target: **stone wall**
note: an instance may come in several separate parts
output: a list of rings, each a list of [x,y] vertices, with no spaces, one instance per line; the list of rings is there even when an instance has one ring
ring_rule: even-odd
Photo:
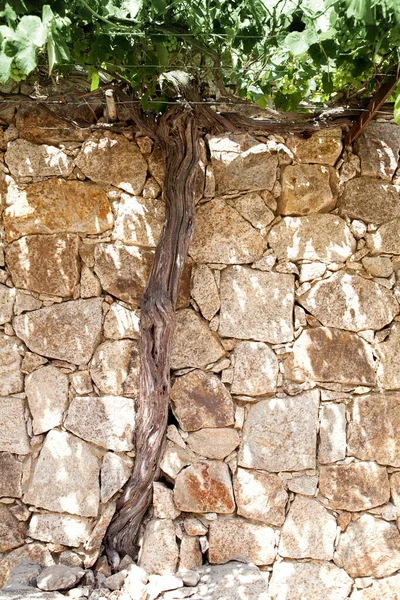
[[[236,560],[257,564],[264,584],[255,597],[276,600],[369,600],[395,597],[400,585],[400,537],[397,516],[400,506],[400,205],[397,171],[400,134],[396,125],[373,122],[351,152],[343,153],[341,129],[318,133],[308,139],[233,135],[208,139],[199,168],[196,228],[180,290],[172,357],[171,416],[160,481],[154,485],[154,505],[143,534],[140,564],[150,575],[197,569],[205,562],[217,565]],[[135,403],[138,387],[138,307],[164,217],[162,196],[163,170],[160,153],[146,136],[108,131],[70,130],[54,118],[48,123],[41,109],[22,110],[0,135],[2,209],[0,275],[0,587],[13,566],[26,556],[44,565],[59,563],[99,568],[102,539],[115,509],[115,502],[134,462]]]

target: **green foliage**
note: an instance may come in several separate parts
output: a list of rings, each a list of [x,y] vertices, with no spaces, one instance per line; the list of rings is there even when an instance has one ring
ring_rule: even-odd
[[[182,69],[197,77],[210,96],[220,94],[249,100],[264,108],[271,105],[286,111],[370,94],[379,86],[386,74],[398,65],[400,53],[400,0],[195,0],[48,0],[0,0],[0,81],[4,83],[11,77],[18,81],[34,72],[37,67],[46,68],[50,74],[56,69],[59,77],[77,67],[86,70],[92,91],[104,80],[114,79],[128,83],[146,108],[160,107],[167,92],[160,83],[160,75],[168,70]],[[396,115],[400,118],[400,91]]]

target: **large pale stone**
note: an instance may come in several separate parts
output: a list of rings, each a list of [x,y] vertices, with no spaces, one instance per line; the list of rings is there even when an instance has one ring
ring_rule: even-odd
[[[240,442],[239,434],[235,429],[227,428],[211,428],[207,429],[202,429],[191,434],[189,436],[186,441],[191,450],[202,456],[212,459],[223,459],[236,449]]]
[[[71,301],[30,312],[16,317],[13,322],[16,333],[26,344],[31,351],[49,357],[67,361],[77,365],[85,364],[89,361],[99,341],[102,321],[102,299],[92,299]]]
[[[83,145],[81,150],[74,162],[90,180],[100,183],[111,184],[131,194],[140,194],[145,183],[147,171],[147,164],[135,143],[128,141],[126,137],[109,132],[99,131],[93,134]]]
[[[137,396],[139,383],[139,375],[140,363],[139,352],[137,342],[128,340],[118,340],[114,341],[107,341],[101,344],[96,350],[91,361],[90,372],[92,379],[102,394]]]
[[[400,323],[394,322],[390,328],[390,332],[388,338],[383,342],[376,346],[377,351],[380,361],[377,372],[378,381],[381,387],[385,389],[400,389]]]
[[[0,284],[0,324],[8,323],[11,319],[13,314],[13,309],[16,296],[16,291],[14,288],[10,288],[4,285]]]
[[[266,204],[263,199],[258,193],[252,192],[228,200],[229,204],[241,214],[243,218],[250,222],[252,226],[258,229],[262,229],[268,226],[274,219],[274,214]]]
[[[201,568],[202,564],[202,553],[200,548],[199,539],[195,537],[187,535],[183,535],[181,542],[180,548],[180,552],[179,571],[192,571]]]
[[[273,393],[276,388],[276,383],[278,372],[278,361],[274,352],[265,344],[261,342],[250,342],[244,341],[237,343],[233,354],[234,360],[234,370],[233,381],[231,387],[231,394],[241,394],[249,396],[258,396]]]
[[[331,563],[323,562],[314,563],[312,562],[302,563],[301,562],[276,562],[273,568],[272,577],[270,581],[269,592],[271,600],[345,600],[352,589],[353,582],[344,570]]]
[[[196,462],[197,462],[198,458],[190,449],[181,447],[169,440],[168,439],[166,446],[160,465],[162,471],[168,475],[171,479],[175,479],[178,474],[184,467]]]
[[[16,454],[28,454],[30,450],[29,438],[27,433],[24,415],[25,403],[21,398],[5,397],[0,397],[0,451],[12,452]]]
[[[253,524],[243,519],[231,518],[221,518],[210,523],[209,536],[209,549],[208,556],[210,564],[222,564],[232,560],[239,560],[245,562],[250,562],[256,565],[268,565],[273,563],[276,554],[275,547],[275,533],[273,529],[266,525],[262,524]]]
[[[234,424],[234,409],[231,397],[229,392],[216,375],[196,370],[191,372],[176,379],[170,394],[173,403],[173,411],[183,431],[194,431],[206,427],[224,427]]]
[[[306,138],[298,136],[289,136],[286,140],[286,145],[294,154],[298,162],[303,163],[310,163],[325,164],[334,166],[342,151],[342,131],[340,127],[333,129],[314,132],[310,137]]]
[[[277,255],[278,259],[294,261],[301,260],[321,261],[325,263],[346,261],[354,251],[356,246],[356,241],[345,221],[336,215],[326,214],[314,214],[309,216],[299,217],[286,217],[273,227],[268,236],[268,243]]]
[[[322,327],[317,327],[303,331],[293,346],[293,353],[289,355],[284,364],[284,372],[287,379],[299,382],[307,381],[336,382],[344,384],[367,385],[375,385],[375,374],[374,359],[371,347],[356,334],[337,329]]]
[[[173,490],[169,489],[166,485],[160,482],[153,482],[153,503],[154,515],[156,518],[169,519],[176,519],[181,513],[175,506],[173,496]]]
[[[345,458],[346,454],[346,410],[344,404],[330,403],[326,403],[322,405],[320,413],[320,427],[319,436],[320,438],[318,452],[318,462],[321,464],[332,463]]]
[[[331,167],[319,165],[289,165],[283,170],[282,179],[282,193],[278,201],[278,211],[283,215],[306,215],[310,213],[321,212],[328,212],[335,208],[337,195],[337,172]]]
[[[53,565],[46,568],[41,572],[37,579],[37,588],[48,591],[63,590],[67,590],[75,587],[85,574],[85,571],[79,567],[71,567],[61,564]]]
[[[64,413],[68,406],[68,376],[52,365],[49,365],[39,369],[27,376],[25,386],[30,411],[33,417],[33,431],[35,435],[45,432],[61,424]]]
[[[335,510],[339,509],[349,511],[360,511],[365,510],[388,503],[390,496],[390,488],[388,476],[385,468],[372,462],[356,462],[348,464],[340,464],[320,467],[320,471],[319,488],[321,495],[327,499],[326,505]]]
[[[23,375],[20,370],[23,351],[22,343],[15,337],[11,336],[7,336],[0,332],[0,395],[6,395],[19,392],[23,390]]]
[[[260,258],[266,246],[265,242],[260,233],[233,208],[221,200],[213,200],[197,208],[195,228],[189,251],[190,255],[195,262],[206,263],[216,263],[233,264],[250,263]]]
[[[175,528],[172,520],[167,519],[151,520],[147,525],[143,539],[139,556],[139,566],[145,570],[148,574],[157,574],[161,575],[175,572],[177,567],[179,552],[176,540]]]
[[[113,303],[105,318],[104,325],[104,334],[106,338],[117,339],[129,338],[136,339],[139,337],[139,323],[140,317],[138,313],[123,306],[117,303]]]
[[[44,143],[53,144],[57,145],[61,142],[81,142],[89,136],[90,132],[90,126],[94,124],[97,120],[96,114],[93,107],[94,103],[91,100],[90,105],[85,102],[74,103],[70,102],[57,103],[57,107],[53,103],[51,111],[45,104],[28,102],[20,104],[16,116],[16,126],[19,133],[25,139],[39,144]],[[94,107],[101,108],[101,102]]]
[[[355,397],[352,406],[351,420],[348,429],[348,454],[355,456],[362,460],[375,461],[381,464],[400,467],[400,438],[398,434],[400,427],[400,393],[382,393],[359,397]]]
[[[66,429],[86,440],[102,447],[117,451],[128,451],[133,449],[133,438],[135,422],[135,408],[133,399],[116,396],[93,397],[77,397],[72,400],[65,423]]]
[[[366,237],[367,245],[371,250],[373,254],[389,254],[400,255],[400,217],[389,221],[381,225],[375,233],[369,234]]]
[[[126,456],[121,456],[112,452],[107,452],[103,459],[101,469],[101,502],[105,503],[112,498],[112,496],[122,488],[130,476],[133,460]]]
[[[221,305],[219,333],[223,336],[269,342],[274,344],[290,341],[293,337],[294,275],[264,272],[240,266],[234,266],[224,270],[221,275]]]
[[[319,391],[312,390],[292,397],[276,398],[261,401],[251,407],[244,425],[242,443],[240,447],[238,461],[240,466],[259,469],[265,469],[272,472],[287,471],[297,471],[314,468],[316,463],[316,444],[318,421]]]
[[[395,173],[397,166],[400,147],[400,136],[394,124],[386,123],[377,123],[371,122],[356,141],[356,151],[361,160],[361,175],[369,177],[379,177],[382,179],[390,181]]]
[[[400,534],[396,525],[376,518],[365,513],[356,521],[350,524],[345,532],[341,534],[337,550],[337,556],[344,568],[351,577],[385,577],[400,569]]]
[[[114,515],[116,508],[116,502],[111,502],[100,506],[100,515],[89,537],[84,544],[85,553],[83,562],[86,568],[93,566],[99,557],[103,541],[110,523]]]
[[[225,514],[232,513],[235,509],[235,504],[229,468],[225,463],[217,461],[207,461],[203,460],[182,470],[176,477],[174,492],[174,499],[176,507],[180,510],[186,512],[197,512],[204,513],[213,512]]]
[[[25,538],[25,525],[16,519],[5,505],[0,504],[0,552],[6,552],[23,545]]]
[[[64,514],[52,513],[34,513],[29,523],[28,535],[34,539],[46,542],[68,546],[77,547],[86,541],[92,529],[92,525],[89,519],[82,517]]]
[[[73,160],[66,155],[63,151],[56,147],[52,146],[34,144],[24,139],[18,139],[8,143],[7,151],[5,154],[5,161],[10,171],[11,175],[17,178],[31,177],[35,179],[49,177],[66,177],[71,174],[74,166]]]
[[[19,460],[10,453],[6,452],[2,452],[0,455],[0,497],[9,497],[20,498],[22,495],[22,488],[21,484],[22,480],[23,465]]]
[[[165,218],[165,204],[161,199],[145,198],[138,196],[132,196],[123,193],[118,201],[113,204],[116,210],[116,216],[113,234],[113,239],[119,240],[126,245],[136,245],[150,247],[155,247],[162,230]]]
[[[372,585],[364,589],[356,589],[351,596],[351,600],[400,600],[400,574],[398,574],[390,577],[372,581]]]
[[[220,301],[218,289],[212,271],[204,264],[200,264],[195,267],[193,279],[193,283],[191,295],[199,307],[202,314],[207,320],[211,320],[212,318],[220,308]]]
[[[194,311],[190,309],[184,309],[176,313],[175,326],[172,343],[171,360],[171,369],[179,369],[190,367],[203,368],[224,356],[225,352],[217,335],[209,329],[205,321]]]
[[[297,495],[291,506],[287,517],[281,531],[281,535],[278,552],[283,557],[294,559],[300,559],[309,558],[319,560],[332,560],[334,551],[334,544],[336,536],[336,520],[317,500],[303,496]]]
[[[97,516],[99,500],[99,461],[90,445],[67,432],[53,430],[48,433],[34,470],[33,476],[24,496],[24,502],[39,507],[56,512],[64,512],[91,517]]]
[[[198,598],[210,600],[252,600],[270,600],[267,590],[266,581],[262,574],[256,566],[252,564],[246,564],[235,562],[230,562],[224,565],[214,566],[206,565],[200,571],[201,577],[198,589]]]
[[[97,244],[95,250],[95,265],[94,269],[101,282],[102,286],[106,291],[120,299],[131,304],[135,307],[139,305],[150,271],[151,265],[153,258],[153,251],[142,249],[132,246],[126,246],[118,241],[113,244]]]
[[[387,183],[383,183],[378,180],[366,177],[352,179],[345,184],[344,192],[338,202],[339,212],[341,215],[371,223],[379,224],[400,217],[400,187]]]
[[[5,557],[0,560],[0,588],[2,587],[7,579],[10,572],[21,561],[25,559],[31,560],[43,566],[54,564],[54,561],[51,554],[44,544],[35,543],[27,544],[8,553]],[[34,593],[31,589],[28,594]]]
[[[235,497],[237,504],[237,513],[244,517],[279,527],[284,524],[285,516],[285,509],[288,498],[287,493],[280,478],[276,475],[263,472],[238,468],[237,472],[234,478],[234,487]]]
[[[367,329],[378,330],[392,321],[399,311],[399,305],[391,291],[380,285],[355,274],[340,271],[335,273],[328,279],[317,282],[309,291],[297,298],[298,302],[324,325],[356,332]]]
[[[221,194],[239,191],[272,189],[276,180],[276,173],[278,162],[276,155],[270,154],[267,145],[246,134],[227,134],[222,136],[209,138],[209,147],[211,154],[211,162],[214,173],[217,193]]]
[[[11,241],[25,235],[34,234],[60,232],[68,232],[82,234],[97,234],[111,228],[113,223],[113,217],[107,196],[103,190],[87,183],[75,181],[66,181],[62,179],[52,179],[40,183],[29,185],[23,190],[10,186],[7,201],[8,206],[4,213],[4,223],[7,239]]]

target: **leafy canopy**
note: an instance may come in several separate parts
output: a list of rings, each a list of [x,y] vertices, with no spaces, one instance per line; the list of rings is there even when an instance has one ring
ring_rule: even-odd
[[[44,69],[59,78],[76,69],[87,73],[93,90],[103,81],[115,80],[129,84],[146,109],[165,99],[165,92],[160,84],[160,75],[167,70],[183,69],[197,76],[203,97],[246,100],[256,103],[262,108],[269,106],[287,110],[339,101],[344,102],[370,95],[381,83],[387,74],[397,68],[400,56],[400,0],[0,0],[0,81],[4,83],[10,78],[19,81]],[[396,104],[396,115],[400,123],[400,90]]]

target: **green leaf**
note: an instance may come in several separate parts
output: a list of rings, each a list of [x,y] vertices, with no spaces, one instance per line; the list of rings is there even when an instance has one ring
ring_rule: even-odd
[[[160,65],[165,66],[169,65],[168,64],[168,60],[169,54],[167,49],[164,44],[160,43],[156,43],[156,52]]]
[[[89,69],[90,80],[91,84],[90,91],[92,92],[98,89],[100,80],[99,76],[99,72],[95,69]]]
[[[396,89],[396,96],[394,108],[394,119],[397,124],[400,125],[400,81]]]
[[[30,42],[38,47],[42,47],[45,44],[47,36],[47,28],[43,24],[40,18],[36,16],[32,15],[23,16],[17,26],[16,33],[19,37],[24,37]]]
[[[2,52],[0,54],[0,82],[4,84],[7,82],[10,77],[11,73],[11,67],[13,62],[13,58],[6,55]]]
[[[316,33],[307,29],[301,32],[293,32],[287,35],[284,42],[287,47],[292,53],[295,56],[301,55],[307,52],[308,48],[318,40]]]
[[[23,71],[27,75],[31,73],[35,69],[37,65],[37,49],[35,45],[29,42],[23,49],[19,51],[14,60],[17,67]]]

